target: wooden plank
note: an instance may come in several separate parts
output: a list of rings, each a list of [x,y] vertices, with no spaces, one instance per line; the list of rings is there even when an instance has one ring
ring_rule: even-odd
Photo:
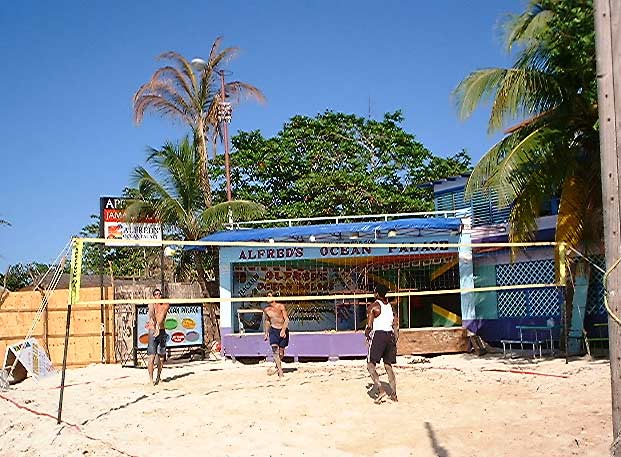
[[[99,337],[101,336],[101,332],[89,332],[91,333],[70,334],[69,338],[76,338],[95,337]],[[60,339],[60,338],[64,339],[65,334],[49,334],[49,339]],[[112,332],[108,332],[104,335],[108,336],[112,336]]]
[[[406,329],[399,330],[399,338],[397,344],[397,349],[398,355],[423,354],[458,353],[468,351],[468,339],[466,329],[460,327],[454,328],[430,328]]]
[[[0,314],[10,314],[33,313],[37,313],[39,310],[39,308],[31,307],[33,308],[7,309],[0,309]],[[75,311],[99,312],[100,310],[99,306],[89,305],[79,306],[72,308],[72,313]],[[66,313],[66,307],[47,307],[48,313],[57,312]],[[114,306],[112,305],[105,305],[108,306]]]
[[[595,14],[596,47],[598,86],[598,105],[600,125],[600,155],[602,175],[602,193],[606,266],[608,270],[621,256],[621,230],[620,223],[621,211],[620,184],[621,164],[621,76],[621,20],[621,3],[617,0],[596,0],[594,4]],[[609,316],[610,362],[612,401],[612,426],[614,443],[611,447],[611,456],[621,457],[621,326],[615,321],[621,314],[621,276],[618,269],[610,276],[606,287],[608,294],[608,303],[615,318]]]

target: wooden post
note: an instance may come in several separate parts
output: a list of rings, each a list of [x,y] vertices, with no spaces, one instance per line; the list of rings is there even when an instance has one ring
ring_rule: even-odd
[[[621,201],[619,175],[621,167],[621,3],[617,0],[596,0],[594,4],[595,8],[595,20],[597,61],[599,121],[602,180],[602,191],[606,264],[608,269],[621,255]],[[616,457],[621,456],[620,433],[621,429],[621,328],[609,315],[609,343],[611,378],[613,435],[614,441],[611,450],[611,455]],[[607,293],[610,308],[617,316],[621,316],[621,270],[617,269],[609,277]]]
[[[43,337],[45,346],[49,355],[49,317],[48,313],[49,303],[44,293],[42,293],[42,300],[46,302],[44,303],[43,316]]]
[[[560,243],[558,246],[558,261],[559,283],[562,287],[564,300],[563,301],[562,319],[563,321],[562,325],[563,331],[563,343],[565,350],[565,363],[568,364],[569,358],[569,326],[571,321],[568,316],[571,309],[570,297],[573,297],[573,293],[568,295],[567,284],[567,278],[566,247],[565,243]]]

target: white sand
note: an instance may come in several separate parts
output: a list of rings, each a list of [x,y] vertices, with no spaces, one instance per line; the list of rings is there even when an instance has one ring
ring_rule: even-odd
[[[399,358],[406,367],[396,369],[400,403],[374,404],[365,389],[370,380],[363,361],[286,364],[286,379],[282,381],[265,373],[269,364],[245,365],[229,361],[211,362],[187,362],[166,367],[162,384],[148,387],[146,370],[109,365],[96,365],[68,371],[62,419],[79,427],[57,426],[55,420],[14,406],[7,398],[36,411],[56,416],[60,376],[44,380],[39,384],[30,378],[1,395],[0,402],[0,456],[201,456],[433,456],[454,457],[465,456],[606,456],[611,442],[610,378],[608,361],[575,360],[566,365],[563,359],[535,362],[524,359],[505,360],[497,356],[454,355],[431,358],[429,363],[407,365],[408,358]],[[562,378],[484,370],[511,369],[569,376]]]

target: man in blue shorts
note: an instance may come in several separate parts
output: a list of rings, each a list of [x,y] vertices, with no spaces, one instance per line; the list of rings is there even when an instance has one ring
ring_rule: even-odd
[[[288,326],[289,320],[286,309],[284,305],[275,301],[271,292],[267,295],[267,301],[268,305],[263,309],[264,321],[264,340],[269,341],[273,353],[276,369],[276,371],[268,370],[268,374],[278,373],[279,378],[283,378],[282,363],[282,359],[284,358],[285,350],[289,343],[289,333]]]
[[[167,336],[164,325],[169,307],[169,303],[150,303],[148,306],[147,322],[145,326],[148,332],[148,343],[147,350],[148,360],[147,364],[149,376],[151,384],[155,385],[159,383],[160,379],[166,352],[166,342]],[[161,290],[156,288],[153,292],[154,299],[161,299]],[[155,382],[153,378],[155,360],[157,359],[158,370]]]

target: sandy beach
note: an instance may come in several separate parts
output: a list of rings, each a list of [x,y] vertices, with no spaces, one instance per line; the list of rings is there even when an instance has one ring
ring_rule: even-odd
[[[283,381],[267,374],[268,362],[250,365],[225,361],[182,362],[166,366],[161,384],[148,386],[146,370],[112,365],[94,365],[67,371],[62,426],[56,423],[60,376],[49,377],[38,383],[31,378],[0,394],[0,456],[183,456],[200,455],[223,456],[451,456],[515,456],[536,454],[548,456],[606,456],[611,439],[610,384],[609,363],[605,360],[576,359],[566,365],[564,360],[503,359],[499,356],[449,355],[431,358],[421,363],[410,363],[412,358],[400,357],[396,372],[400,402],[375,404],[366,391],[370,380],[363,360],[285,364],[286,375]],[[382,369],[382,381],[388,381]]]

